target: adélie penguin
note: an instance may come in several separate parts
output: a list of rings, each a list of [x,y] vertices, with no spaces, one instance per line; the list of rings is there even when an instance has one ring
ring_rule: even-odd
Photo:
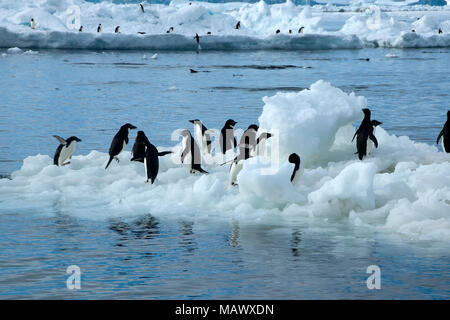
[[[129,141],[128,135],[131,129],[136,129],[137,127],[129,123],[127,123],[121,127],[114,137],[112,141],[110,146],[109,153],[110,157],[105,169],[107,169],[113,159],[116,159],[117,163],[119,160],[117,157],[123,150],[125,148]]]
[[[197,144],[189,131],[185,129],[180,132],[180,134],[182,137],[182,148],[181,161],[183,164],[187,156],[189,156],[190,173],[194,173],[197,171],[203,173],[209,173],[201,168],[201,153],[199,148]]]
[[[239,154],[244,155],[244,158],[247,159],[252,151],[256,146],[257,137],[256,139],[256,137],[259,126],[255,124],[251,124],[245,131],[241,137],[239,144]]]
[[[132,157],[129,161],[145,162],[146,145],[151,144],[143,131],[138,131],[137,134],[132,150]],[[172,151],[164,151],[162,152],[158,152],[158,156],[164,156],[168,154],[172,153]]]
[[[54,157],[54,165],[60,166],[64,166],[65,165],[70,164],[70,162],[65,163],[66,160],[71,158],[75,150],[76,144],[78,142],[79,142],[83,141],[75,136],[72,136],[65,140],[59,136],[55,135],[52,137],[55,137],[60,143],[60,144],[56,150]]]
[[[444,152],[449,153],[450,153],[450,110],[448,111],[447,112],[447,120],[445,123],[443,128],[439,134],[436,142],[438,144],[440,139],[442,138],[442,145]]]
[[[360,160],[362,160],[364,156],[367,156],[370,151],[371,147],[371,141],[378,149],[378,142],[374,134],[374,128],[382,123],[376,120],[371,120],[371,111],[367,108],[362,109],[364,114],[364,118],[360,126],[353,136],[352,141],[353,143],[354,138],[357,137],[356,145],[357,145],[357,153]]]
[[[228,119],[225,124],[223,128],[221,129],[220,140],[220,144],[222,153],[225,154],[229,149],[233,149],[237,146],[237,142],[234,136],[234,127],[237,122],[231,119]]]
[[[200,144],[203,154],[209,154],[211,151],[211,138],[209,133],[208,130],[199,119],[193,119],[195,120],[190,120],[188,121],[194,124],[194,130],[197,140]]]

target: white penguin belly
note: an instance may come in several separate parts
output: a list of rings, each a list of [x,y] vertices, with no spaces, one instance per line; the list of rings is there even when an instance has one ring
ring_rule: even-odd
[[[237,177],[240,171],[242,170],[243,166],[244,160],[241,160],[236,163],[233,161],[230,169],[229,178],[229,183],[230,185],[234,184],[237,180]]]
[[[192,169],[191,156],[191,152],[189,152],[185,157],[183,161],[184,164],[188,164],[190,169]],[[184,137],[182,140],[182,153],[186,150],[187,144],[187,138]],[[193,147],[192,145],[191,147]]]
[[[368,139],[367,144],[366,151],[366,155],[369,155],[373,147],[373,143],[372,140]]]
[[[74,141],[72,141],[69,146],[64,146],[61,151],[59,157],[58,161],[58,165],[61,166],[67,159],[71,158],[75,150],[76,142]]]

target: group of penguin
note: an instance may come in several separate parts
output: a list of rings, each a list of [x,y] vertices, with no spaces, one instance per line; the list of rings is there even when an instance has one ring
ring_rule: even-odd
[[[220,146],[222,154],[237,147],[239,151],[232,161],[229,172],[229,185],[236,186],[237,177],[247,159],[264,154],[266,140],[273,135],[265,131],[257,137],[258,126],[254,124],[250,125],[244,132],[238,145],[234,133],[234,127],[237,122],[229,118],[220,132]],[[187,163],[191,174],[198,172],[208,174],[201,166],[201,152],[205,155],[211,153],[211,133],[199,119],[189,120],[194,126],[194,131],[197,138],[197,143],[188,129],[181,130],[182,142],[181,163]],[[132,150],[132,157],[130,161],[136,161],[144,163],[146,175],[146,183],[150,181],[153,185],[159,170],[159,157],[172,153],[172,151],[159,152],[155,146],[151,143],[143,131],[138,131]],[[367,108],[363,108],[364,118],[354,135],[352,141],[356,138],[356,143],[358,158],[361,160],[369,154],[373,144],[378,149],[378,142],[374,134],[375,127],[383,123],[371,119],[371,111]],[[138,128],[130,123],[125,123],[114,136],[109,149],[109,159],[106,165],[105,170],[109,167],[113,159],[119,162],[118,156],[125,148],[128,143],[130,130]],[[75,150],[76,144],[82,140],[74,136],[66,139],[53,135],[60,143],[54,155],[54,165],[63,166],[70,164],[65,160],[70,160]],[[450,153],[450,109],[447,113],[447,120],[437,138],[436,145],[442,139],[443,152]],[[288,160],[294,167],[290,180],[293,184],[299,170],[301,159],[296,153],[291,153]]]

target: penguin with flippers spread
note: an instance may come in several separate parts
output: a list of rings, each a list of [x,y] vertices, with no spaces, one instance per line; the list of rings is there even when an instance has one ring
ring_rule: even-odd
[[[364,114],[364,118],[360,126],[353,136],[352,143],[355,137],[357,138],[356,143],[357,149],[357,153],[360,160],[362,160],[364,156],[367,156],[370,151],[372,141],[376,148],[378,148],[378,142],[374,134],[374,128],[382,123],[376,120],[371,120],[371,111],[367,108],[362,109]]]

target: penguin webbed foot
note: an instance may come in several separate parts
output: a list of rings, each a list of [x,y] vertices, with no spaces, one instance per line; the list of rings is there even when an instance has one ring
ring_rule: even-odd
[[[60,166],[65,166],[71,163],[70,160],[69,162],[64,163]]]

